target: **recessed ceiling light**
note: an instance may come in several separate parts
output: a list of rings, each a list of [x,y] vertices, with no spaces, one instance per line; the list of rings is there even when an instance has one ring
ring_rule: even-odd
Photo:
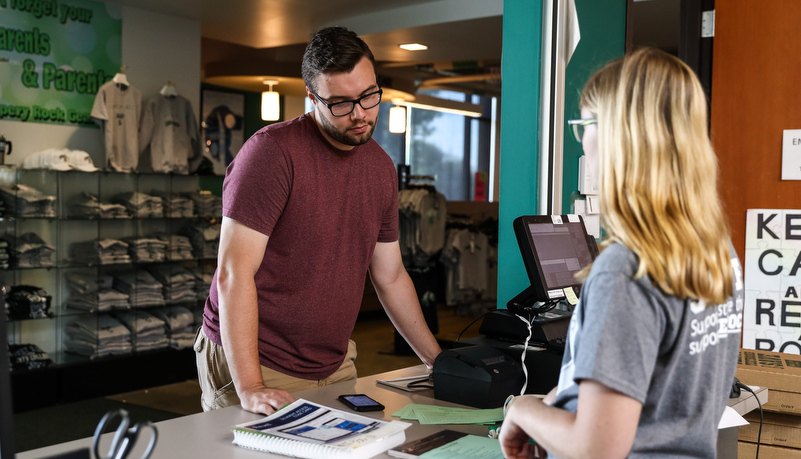
[[[402,44],[398,46],[405,50],[412,51],[428,50],[428,46],[422,44],[416,43],[410,43],[406,44]]]

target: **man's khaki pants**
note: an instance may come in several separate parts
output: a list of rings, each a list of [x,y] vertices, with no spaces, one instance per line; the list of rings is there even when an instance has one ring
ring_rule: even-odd
[[[207,337],[201,325],[197,333],[194,344],[198,373],[199,384],[202,391],[201,404],[204,411],[208,411],[234,405],[241,403],[234,386],[225,355],[221,346],[217,345]],[[356,345],[354,341],[349,340],[348,350],[345,358],[340,368],[328,378],[321,380],[308,380],[289,376],[268,368],[261,366],[262,377],[266,387],[279,388],[291,392],[320,387],[342,381],[356,379],[357,373],[354,361],[357,355]]]

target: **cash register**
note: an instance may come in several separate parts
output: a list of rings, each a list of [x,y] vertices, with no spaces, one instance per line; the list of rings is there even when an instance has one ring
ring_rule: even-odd
[[[502,340],[522,343],[528,334],[528,326],[516,316],[524,317],[532,326],[530,342],[563,349],[569,319],[580,292],[582,281],[576,278],[576,274],[590,264],[598,254],[598,249],[594,238],[587,233],[582,217],[578,215],[539,215],[518,217],[513,222],[513,226],[530,285],[507,303],[507,308],[494,311],[485,318],[479,331],[484,335]]]
[[[580,215],[538,215],[517,217],[512,223],[530,283],[528,287],[507,302],[506,308],[489,311],[478,330],[484,337],[468,340],[472,346],[443,351],[435,362],[433,371],[435,398],[482,407],[495,406],[509,395],[518,395],[524,386],[526,393],[546,393],[557,384],[572,308],[576,303],[582,283],[575,275],[590,264],[599,253],[594,239],[588,232]]]

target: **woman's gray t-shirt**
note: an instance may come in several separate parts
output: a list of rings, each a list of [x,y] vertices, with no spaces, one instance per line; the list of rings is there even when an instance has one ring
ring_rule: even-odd
[[[715,457],[718,423],[725,408],[735,372],[740,340],[743,306],[742,268],[736,254],[732,251],[731,265],[734,272],[735,294],[725,304],[707,307],[693,300],[679,300],[655,287],[648,276],[634,280],[638,257],[621,244],[611,244],[595,261],[581,291],[581,297],[572,317],[554,406],[577,412],[578,384],[583,379],[591,379],[644,403],[630,457]]]

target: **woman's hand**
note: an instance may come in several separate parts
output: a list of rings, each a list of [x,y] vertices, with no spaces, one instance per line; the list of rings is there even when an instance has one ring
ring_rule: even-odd
[[[541,448],[537,448],[536,444],[530,442],[530,437],[521,426],[518,422],[523,422],[528,415],[534,410],[536,405],[544,403],[539,397],[531,396],[516,397],[509,406],[501,428],[501,432],[499,438],[502,450],[506,458],[519,459],[528,459],[540,457],[540,452],[545,453]]]

